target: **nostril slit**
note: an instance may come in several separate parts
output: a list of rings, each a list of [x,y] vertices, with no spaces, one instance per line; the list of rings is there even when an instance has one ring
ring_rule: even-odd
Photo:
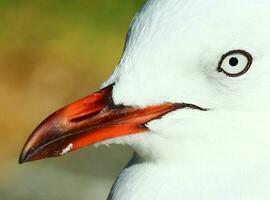
[[[96,112],[91,113],[78,117],[73,118],[69,121],[74,122],[81,122],[86,120],[92,118],[100,113],[100,111],[98,111]]]

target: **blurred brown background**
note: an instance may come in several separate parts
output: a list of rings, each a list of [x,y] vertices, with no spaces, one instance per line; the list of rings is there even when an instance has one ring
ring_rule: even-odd
[[[49,159],[22,165],[18,165],[18,157],[23,144],[33,129],[39,122],[56,109],[81,97],[85,96],[99,88],[100,84],[109,77],[120,58],[124,44],[125,37],[130,21],[139,7],[143,4],[144,0],[0,0],[0,7],[0,137],[0,200],[7,200],[19,199],[24,200],[48,200],[67,200],[76,199],[80,200],[105,199],[114,180],[131,156],[131,152],[127,148],[119,146],[93,148],[95,147],[90,147],[57,159]]]

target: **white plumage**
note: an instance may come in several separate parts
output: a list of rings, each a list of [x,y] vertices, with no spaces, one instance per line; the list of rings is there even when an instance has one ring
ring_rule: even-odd
[[[135,17],[129,31],[127,43],[121,62],[112,76],[103,86],[115,82],[113,93],[113,99],[116,104],[122,104],[130,106],[146,106],[166,102],[180,102],[191,103],[209,109],[208,113],[190,109],[178,110],[148,124],[150,133],[128,136],[108,141],[110,143],[121,143],[130,145],[136,153],[133,159],[117,180],[108,199],[117,200],[166,200],[270,200],[270,127],[269,123],[270,79],[270,2],[265,0],[250,1],[238,0],[149,0],[144,7]],[[254,62],[248,72],[238,77],[229,77],[217,70],[221,57],[228,51],[241,49],[251,53]]]
[[[269,124],[270,78],[270,18],[270,2],[265,0],[250,1],[238,0],[149,0],[133,21],[129,31],[126,46],[121,61],[110,79],[104,84],[102,89],[57,111],[43,121],[33,132],[24,145],[19,159],[20,163],[63,155],[89,145],[118,143],[128,145],[135,150],[134,157],[115,182],[108,199],[113,200],[230,200],[270,200],[270,128]]]

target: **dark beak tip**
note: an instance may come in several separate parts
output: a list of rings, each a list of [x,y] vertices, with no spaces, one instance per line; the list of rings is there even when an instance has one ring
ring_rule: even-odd
[[[21,155],[18,162],[20,164],[24,164],[25,162],[25,158]]]
[[[24,164],[24,163],[32,161],[33,157],[32,159],[32,155],[33,149],[27,147],[27,142],[23,148],[22,148],[19,158],[18,163],[20,164]]]
[[[24,165],[25,161],[21,159],[19,159],[18,163],[22,165],[23,163]]]
[[[20,164],[24,164],[25,163],[29,161],[27,161],[28,153],[23,150],[22,151],[20,155],[18,163]]]

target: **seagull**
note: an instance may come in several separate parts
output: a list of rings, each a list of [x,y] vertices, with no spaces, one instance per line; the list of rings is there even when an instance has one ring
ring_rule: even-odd
[[[104,83],[99,91],[58,110],[39,125],[27,141],[21,153],[19,161],[21,163],[52,157],[62,156],[85,146],[116,143],[130,146],[134,151],[134,156],[116,180],[109,195],[108,200],[168,200],[270,200],[270,125],[269,121],[270,101],[270,22],[269,18],[270,2],[266,0],[249,1],[235,0],[148,0],[144,6],[136,15],[132,22],[128,32],[123,55],[112,76]]]

